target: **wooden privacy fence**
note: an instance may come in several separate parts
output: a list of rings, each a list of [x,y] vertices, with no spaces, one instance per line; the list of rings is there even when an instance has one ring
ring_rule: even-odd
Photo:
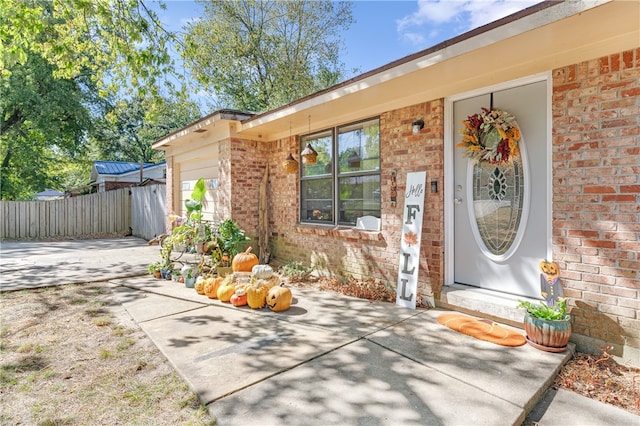
[[[166,194],[165,185],[160,184],[141,187],[131,187],[132,206],[131,210],[132,216],[131,224],[133,235],[148,240],[150,240],[159,235],[165,233],[166,215]]]
[[[2,225],[0,239],[42,239],[60,237],[92,236],[104,234],[123,234],[127,233],[131,224],[131,200],[129,187],[116,190],[51,201],[1,201]]]
[[[124,188],[110,191],[51,201],[0,201],[0,211],[2,223],[0,227],[0,239],[15,240],[102,236],[100,235],[128,234],[131,228],[133,235],[148,240],[165,232],[165,184],[140,187]]]

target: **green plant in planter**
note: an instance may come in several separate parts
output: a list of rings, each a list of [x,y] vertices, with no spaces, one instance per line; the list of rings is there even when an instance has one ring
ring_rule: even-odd
[[[549,306],[542,301],[538,304],[535,304],[528,301],[518,300],[519,304],[516,306],[519,308],[524,308],[530,315],[534,317],[551,321],[562,320],[567,320],[570,318],[566,313],[566,302],[563,298],[563,300],[556,302],[554,306]]]
[[[173,228],[170,237],[175,249],[183,251],[191,249],[197,242],[201,231],[206,236],[206,231],[202,225],[202,204],[206,191],[204,179],[200,178],[196,183],[190,198],[185,200],[186,216],[186,220],[180,225]]]
[[[217,253],[213,254],[219,258],[219,266],[230,266],[233,259],[239,252],[243,250],[247,242],[251,239],[246,237],[244,232],[233,219],[226,219],[218,226],[216,239],[217,241]]]
[[[148,265],[148,273],[152,275],[153,275],[157,272],[159,272],[162,268],[162,263],[160,262],[156,262]]]
[[[564,298],[551,306],[542,302],[536,304],[525,301],[519,301],[518,307],[526,309],[523,323],[528,343],[538,349],[549,352],[562,352],[566,350],[571,334],[571,325],[570,316],[566,312],[566,303]]]

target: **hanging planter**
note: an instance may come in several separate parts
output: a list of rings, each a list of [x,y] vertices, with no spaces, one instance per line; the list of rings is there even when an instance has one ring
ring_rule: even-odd
[[[298,163],[293,157],[290,153],[287,159],[282,162],[282,168],[285,173],[287,173],[292,174],[297,172],[298,170]]]
[[[318,154],[313,148],[309,142],[301,153],[302,159],[303,164],[308,165],[315,165],[317,161],[317,158]]]

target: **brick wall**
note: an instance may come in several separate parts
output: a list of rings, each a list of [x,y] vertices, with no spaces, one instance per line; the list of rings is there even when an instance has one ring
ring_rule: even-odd
[[[622,345],[640,349],[640,165],[640,49],[636,49],[553,70],[553,244],[554,258],[560,265],[566,294],[569,298],[574,333],[586,337],[595,349],[606,343],[615,345],[614,353],[619,354]]]
[[[405,192],[406,172],[427,170],[427,181],[438,181],[439,193],[430,193],[427,186],[422,239],[418,297],[433,304],[433,297],[439,293],[443,278],[443,180],[443,101],[439,100],[420,104],[383,114],[380,118],[381,140],[381,174],[382,205],[381,210],[382,224],[380,232],[365,232],[343,227],[330,227],[298,224],[299,209],[298,174],[287,174],[282,171],[280,164],[286,157],[286,151],[296,153],[298,149],[295,138],[278,140],[271,143],[269,160],[271,169],[269,204],[272,256],[280,261],[299,260],[335,274],[347,274],[362,278],[369,277],[387,282],[394,287],[397,277],[403,203],[400,196],[396,208],[390,205],[391,169],[397,170],[398,194]],[[410,123],[419,118],[425,119],[425,128],[417,135],[412,135]]]
[[[220,174],[231,195],[230,200],[230,215],[252,240],[251,245],[256,249],[258,245],[256,238],[258,234],[258,220],[259,188],[267,162],[267,154],[269,150],[269,143],[233,138],[222,146],[220,152]]]

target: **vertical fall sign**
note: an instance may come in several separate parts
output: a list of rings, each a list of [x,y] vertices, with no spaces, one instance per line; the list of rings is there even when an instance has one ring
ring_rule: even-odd
[[[426,179],[426,171],[408,173],[405,193],[402,234],[400,247],[399,268],[397,288],[396,304],[413,309],[416,307],[417,280],[418,280],[420,248],[422,229],[423,213]]]

